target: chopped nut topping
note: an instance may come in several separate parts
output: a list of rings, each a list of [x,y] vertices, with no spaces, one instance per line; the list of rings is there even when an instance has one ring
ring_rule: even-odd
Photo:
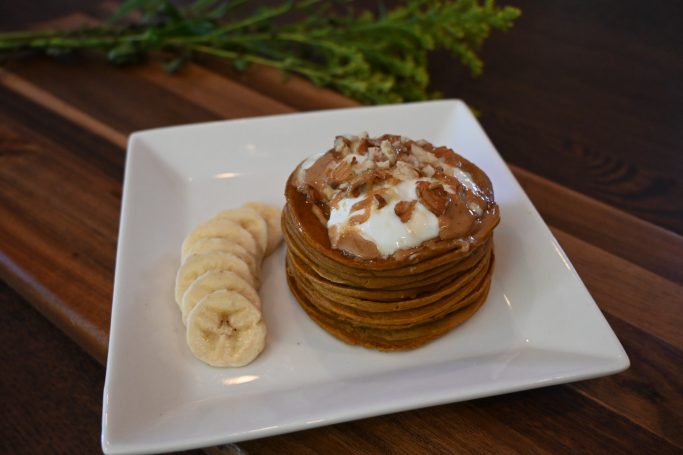
[[[375,146],[372,146],[368,148],[368,159],[373,161],[377,161],[380,155],[380,148]]]
[[[376,167],[376,163],[373,161],[369,159],[367,160],[366,160],[360,164],[359,169],[364,170],[373,169]]]
[[[378,210],[383,208],[387,203],[383,196],[380,194],[375,192],[374,197],[377,201],[378,205]]]
[[[380,149],[382,153],[389,162],[391,163],[395,162],[396,158],[397,158],[396,153],[391,144],[388,140],[383,140],[380,144]]]
[[[369,197],[355,203],[351,208],[352,212],[365,209],[366,208],[370,206],[371,201]]]
[[[399,161],[403,161],[411,165],[416,168],[420,167],[421,164],[417,157],[412,154],[408,153],[402,153],[399,157]]]
[[[369,230],[376,233],[370,235],[384,254],[390,254],[394,247],[393,238],[401,229],[395,232],[383,232],[384,223],[410,223],[402,228],[410,232],[400,234],[401,245],[415,245],[416,239],[436,238],[447,239],[465,236],[477,220],[486,215],[493,200],[490,184],[476,167],[447,147],[435,147],[424,139],[416,142],[402,136],[387,134],[372,139],[366,133],[354,136],[337,136],[333,149],[303,162],[295,177],[295,185],[314,205],[313,210],[322,223],[332,223],[328,226],[331,243],[336,247],[357,255],[360,239],[365,238],[358,232]],[[379,223],[365,223],[373,217],[378,217]],[[436,226],[440,234],[433,238]]]
[[[434,149],[433,154],[439,159],[445,163],[449,165],[454,167],[459,165],[459,161],[453,151],[444,146]]]
[[[399,201],[394,208],[395,213],[400,219],[403,223],[407,223],[411,217],[417,202],[415,199],[411,201]]]
[[[450,197],[441,184],[421,181],[416,184],[416,192],[421,202],[433,213],[437,216],[443,215],[450,201]]]
[[[415,168],[409,164],[403,161],[397,161],[396,166],[393,173],[394,177],[400,180],[406,180],[417,179],[419,176],[419,174]]]
[[[351,161],[346,160],[342,160],[332,171],[329,178],[330,185],[334,188],[338,187],[340,183],[341,183],[347,180],[354,174],[353,167],[356,161],[354,156]]]
[[[392,175],[389,171],[382,169],[376,169],[374,172],[374,177],[378,180],[384,180],[389,179]]]
[[[405,145],[403,141],[404,137],[400,137],[402,138],[393,141],[392,143],[392,147],[397,155],[398,156],[404,155],[408,154],[408,153],[410,149]]]
[[[433,154],[428,152],[420,146],[413,144],[411,148],[412,155],[418,160],[423,163],[428,164],[438,164],[438,158]]]
[[[335,139],[334,147],[335,145],[335,151],[340,152],[347,152],[351,143],[351,141],[347,138],[343,136],[337,136]]]
[[[349,183],[349,191],[352,195],[356,193],[354,197],[360,194],[360,190],[363,185],[371,185],[375,178],[375,171],[371,170],[367,170],[355,176]]]

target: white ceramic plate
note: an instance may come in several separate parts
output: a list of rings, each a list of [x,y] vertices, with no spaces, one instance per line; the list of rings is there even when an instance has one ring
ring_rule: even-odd
[[[130,138],[127,158],[103,409],[102,446],[106,453],[170,451],[262,437],[376,415],[584,379],[618,372],[629,367],[627,355],[553,236],[465,104],[456,100],[328,111],[192,125],[139,132]],[[488,301],[472,319],[440,339],[418,350],[400,353],[381,353],[346,345],[327,334],[306,316],[288,290],[284,268],[285,246],[266,260],[261,293],[268,332],[267,348],[254,363],[239,369],[214,369],[195,359],[186,346],[184,329],[173,292],[181,242],[191,228],[220,210],[256,200],[282,205],[286,177],[304,157],[329,149],[336,135],[363,131],[378,135],[389,132],[450,146],[482,168],[491,177],[503,220],[495,230],[496,266]]]

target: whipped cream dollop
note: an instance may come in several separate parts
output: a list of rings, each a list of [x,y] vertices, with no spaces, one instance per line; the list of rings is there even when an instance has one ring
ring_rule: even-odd
[[[313,156],[301,163],[296,174],[297,189],[307,195],[320,222],[327,228],[331,246],[352,255],[368,259],[391,256],[400,250],[415,248],[432,239],[452,239],[466,236],[493,201],[493,195],[487,178],[478,168],[446,147],[435,147],[425,141],[416,142],[400,136],[388,135],[370,139],[365,133],[358,136],[337,136],[334,148],[326,153]]]
[[[349,229],[354,230],[363,238],[374,243],[380,255],[388,256],[400,249],[416,247],[427,240],[437,237],[439,233],[439,219],[417,200],[416,187],[416,180],[407,180],[382,193],[382,197],[387,204],[380,208],[379,200],[369,206],[370,213],[366,221],[356,224],[351,221],[354,216],[362,216],[362,210],[353,210],[354,205],[361,203],[368,196],[364,194],[360,196],[342,198],[336,206],[331,207],[329,219],[326,226],[334,233],[335,237],[332,243],[338,243],[339,237]],[[413,212],[407,222],[403,222],[396,212],[396,205],[402,201],[416,201]]]

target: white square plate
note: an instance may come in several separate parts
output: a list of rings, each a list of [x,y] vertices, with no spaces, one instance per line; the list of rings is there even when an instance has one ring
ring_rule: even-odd
[[[471,113],[462,101],[443,101],[328,111],[219,122],[137,132],[130,138],[126,168],[103,408],[102,446],[106,453],[171,451],[268,436],[365,417],[595,377],[627,369],[628,357],[555,239]],[[181,243],[192,227],[221,210],[255,200],[282,205],[286,178],[303,158],[331,148],[336,134],[367,132],[372,136],[390,132],[449,146],[481,167],[491,177],[502,219],[495,231],[496,266],[488,301],[471,320],[431,344],[411,352],[381,353],[347,345],[328,335],[306,316],[288,290],[284,267],[284,245],[265,262],[261,294],[268,331],[267,348],[251,365],[237,369],[213,369],[194,358],[186,346],[184,329],[173,293]]]

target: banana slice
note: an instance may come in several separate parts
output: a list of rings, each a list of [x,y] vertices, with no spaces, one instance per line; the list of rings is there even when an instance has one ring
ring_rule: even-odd
[[[225,238],[238,244],[247,250],[260,263],[264,252],[256,242],[250,233],[233,221],[216,219],[213,219],[205,223],[198,225],[188,236],[183,242],[181,255],[183,262],[187,257],[189,251],[195,243],[201,240],[212,237],[218,237]]]
[[[257,308],[246,298],[237,292],[224,290],[218,290],[203,297],[194,308],[189,315],[187,323],[186,340],[191,351],[197,358],[212,366],[219,367],[238,367],[246,365],[255,359],[265,347],[266,327],[261,317],[261,311]]]
[[[281,219],[281,210],[269,204],[257,202],[251,202],[244,205],[244,207],[253,209],[261,215],[267,223],[268,229],[268,238],[267,247],[264,252],[266,256],[272,253],[278,246],[282,240]]]
[[[192,282],[201,275],[210,270],[227,270],[235,273],[255,288],[258,288],[256,277],[252,276],[246,263],[236,256],[232,254],[218,251],[202,254],[195,254],[188,256],[179,269],[177,275],[175,293],[176,302],[180,305],[183,295]]]
[[[255,289],[247,282],[233,272],[227,271],[210,270],[197,278],[186,290],[182,298],[180,308],[181,310],[183,323],[187,324],[188,316],[200,300],[210,293],[223,289],[236,292],[247,298],[256,308],[261,309],[261,304],[260,299]]]
[[[268,244],[268,227],[265,220],[258,212],[253,209],[245,207],[242,208],[226,210],[219,212],[213,219],[223,219],[235,222],[250,233],[259,245],[262,251],[266,252]]]
[[[259,267],[253,255],[249,253],[246,249],[233,241],[225,238],[217,237],[211,237],[197,241],[188,249],[188,257],[194,254],[203,254],[216,251],[220,251],[232,254],[236,256],[247,264],[252,275],[258,279],[259,273]]]

